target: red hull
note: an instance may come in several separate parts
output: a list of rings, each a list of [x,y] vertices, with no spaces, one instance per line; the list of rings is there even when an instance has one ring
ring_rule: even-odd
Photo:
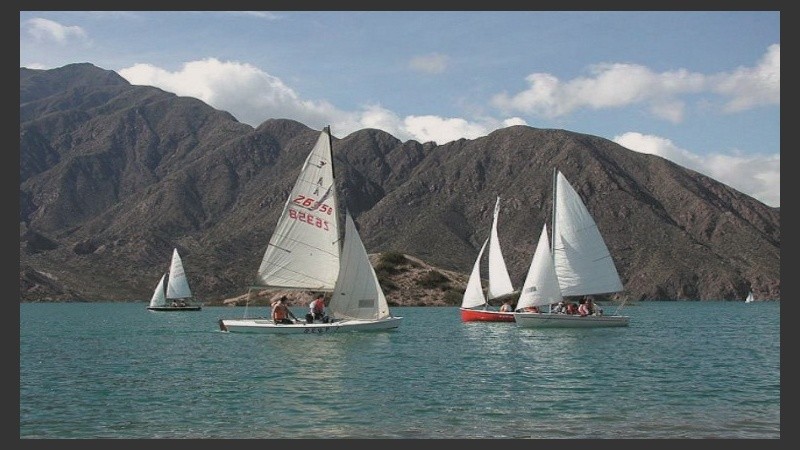
[[[515,322],[514,313],[501,312],[497,311],[462,308],[460,309],[462,321],[467,322],[472,321],[495,322]]]

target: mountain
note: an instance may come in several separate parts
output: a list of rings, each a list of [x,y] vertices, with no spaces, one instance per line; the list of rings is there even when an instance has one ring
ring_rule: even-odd
[[[319,132],[293,120],[269,119],[255,129],[196,99],[178,96],[153,87],[132,85],[115,73],[84,62],[49,70],[20,69],[20,301],[145,301],[167,266],[173,246],[179,248],[194,292],[203,302],[214,303],[243,294],[253,278],[291,186]],[[780,212],[737,190],[657,156],[634,152],[604,138],[565,130],[512,126],[473,140],[462,139],[442,145],[399,140],[383,131],[367,128],[334,140],[333,147],[340,204],[353,214],[369,253],[400,253],[443,272],[467,274],[490,227],[496,195],[501,197],[500,238],[513,283],[522,284],[543,223],[550,220],[553,168],[561,170],[587,204],[609,246],[625,286],[625,296],[631,300],[741,299],[752,289],[758,298],[780,298]],[[395,303],[416,304],[412,294],[398,288]]]

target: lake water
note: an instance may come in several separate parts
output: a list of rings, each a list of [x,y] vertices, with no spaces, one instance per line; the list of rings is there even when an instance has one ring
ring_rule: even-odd
[[[647,302],[626,307],[622,312],[632,318],[628,328],[534,330],[517,328],[514,323],[461,323],[457,307],[394,307],[392,313],[405,317],[399,329],[387,332],[308,335],[253,335],[220,332],[217,319],[243,317],[244,308],[204,307],[201,312],[147,312],[145,303],[20,304],[19,381],[19,437],[25,439],[158,438],[380,438],[384,439],[449,438],[643,439],[690,438],[777,439],[781,438],[780,302]],[[263,306],[248,314],[267,314]],[[292,308],[297,316],[306,312],[301,308]]]

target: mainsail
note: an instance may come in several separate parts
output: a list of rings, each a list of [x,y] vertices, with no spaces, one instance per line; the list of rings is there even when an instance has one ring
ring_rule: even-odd
[[[260,288],[296,289],[332,292],[339,272],[340,245],[339,241],[338,210],[333,165],[330,130],[327,126],[321,133],[314,147],[305,160],[298,178],[285,205],[261,262],[254,285]]]
[[[556,170],[552,250],[554,257],[555,270],[558,278],[561,291],[564,296],[579,296],[617,292],[624,289],[610,253],[593,219],[579,196],[562,174]]]
[[[166,298],[171,299],[180,299],[192,297],[192,293],[189,287],[188,281],[183,267],[182,260],[176,248],[173,252],[169,274],[166,294]]]
[[[496,201],[493,217],[493,221],[489,246],[488,259],[488,271],[489,279],[487,289],[487,294],[488,300],[505,296],[514,292],[514,289],[501,251],[498,234],[498,220],[499,214],[500,198],[498,197]]]

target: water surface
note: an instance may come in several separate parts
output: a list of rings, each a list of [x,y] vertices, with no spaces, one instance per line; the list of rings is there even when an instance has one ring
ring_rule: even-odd
[[[461,323],[457,307],[394,307],[392,312],[405,318],[400,328],[390,332],[307,335],[250,335],[219,332],[217,319],[243,316],[244,308],[206,307],[200,312],[149,312],[144,303],[20,304],[19,424],[21,438],[305,438],[313,427],[320,436],[335,438],[545,438],[550,439],[713,438],[780,439],[780,302],[648,302],[626,307],[623,312],[632,317],[629,328],[524,330],[511,323]]]

